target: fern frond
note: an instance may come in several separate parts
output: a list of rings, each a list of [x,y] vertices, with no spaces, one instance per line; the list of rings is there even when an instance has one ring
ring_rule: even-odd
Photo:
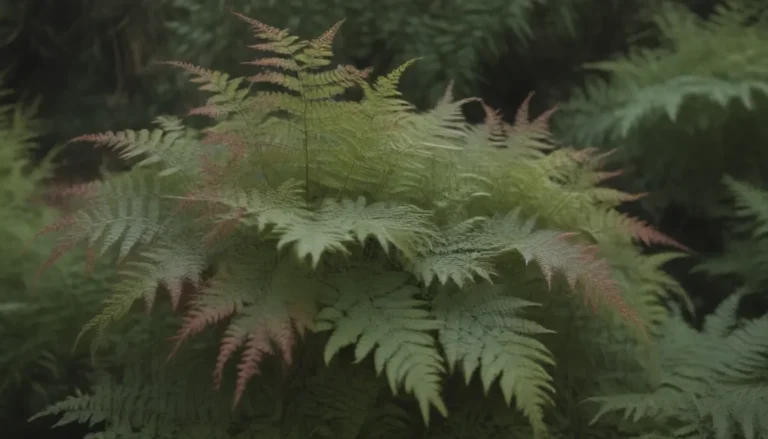
[[[160,116],[153,122],[160,127],[153,130],[142,129],[138,131],[130,130],[84,135],[74,138],[69,142],[88,142],[96,145],[109,147],[119,153],[120,158],[127,160],[143,158],[134,165],[140,167],[162,164],[163,168],[158,174],[160,178],[180,171],[187,172],[195,169],[191,160],[196,158],[195,154],[190,154],[191,147],[190,143],[193,133],[185,127],[180,119],[174,117]]]
[[[101,312],[87,323],[78,334],[75,345],[87,331],[93,330],[97,332],[94,344],[100,339],[109,324],[121,318],[130,311],[136,300],[144,300],[147,311],[151,310],[155,302],[158,287],[162,286],[168,291],[173,309],[178,306],[184,282],[189,282],[195,285],[199,284],[201,275],[208,263],[208,252],[200,245],[193,241],[168,244],[143,251],[138,260],[127,263],[122,273],[123,278],[119,282],[110,296],[105,299],[105,305]]]
[[[176,346],[171,355],[175,354],[182,342],[207,327],[231,317],[223,338],[213,376],[216,389],[221,385],[224,366],[239,347],[245,347],[238,370],[234,404],[239,402],[250,378],[259,372],[260,363],[265,355],[274,353],[273,344],[278,347],[285,362],[291,364],[295,340],[295,330],[311,326],[315,313],[313,305],[318,286],[308,276],[301,276],[297,266],[280,259],[274,251],[264,249],[258,253],[247,252],[229,262],[193,300],[189,312],[175,338]],[[228,250],[254,250],[252,246],[244,245]]]
[[[38,275],[66,253],[82,242],[87,242],[88,248],[95,256],[104,254],[109,250],[117,247],[119,260],[125,258],[139,245],[149,244],[164,233],[169,233],[173,228],[164,214],[170,207],[165,196],[173,187],[173,183],[167,183],[155,177],[147,177],[139,173],[121,176],[90,186],[90,190],[85,193],[84,207],[62,217],[39,232],[38,235],[54,232],[65,232],[48,260],[38,271]]]
[[[434,311],[438,320],[444,322],[444,326],[440,331],[439,340],[444,350],[450,370],[460,365],[468,385],[474,373],[478,371],[486,394],[497,379],[507,404],[514,398],[517,408],[525,414],[534,429],[534,437],[543,437],[547,430],[544,420],[544,409],[553,403],[552,396],[554,390],[552,378],[545,368],[555,364],[553,356],[545,346],[533,336],[552,332],[532,321],[521,317],[520,313],[524,308],[539,305],[527,301],[499,294],[500,288],[483,285],[453,293],[445,292],[437,294],[434,300]]]
[[[213,117],[218,119],[240,110],[247,96],[250,91],[248,87],[241,87],[245,78],[231,78],[228,74],[199,67],[186,62],[170,61],[159,62],[161,63],[181,69],[193,75],[191,82],[201,84],[199,89],[213,93],[204,106],[190,110],[189,115],[204,115]]]
[[[768,398],[768,381],[765,377],[768,321],[766,317],[739,325],[735,314],[742,295],[735,294],[722,303],[713,315],[706,319],[703,332],[698,332],[679,319],[671,320],[666,326],[659,346],[661,375],[659,381],[651,383],[651,390],[646,393],[618,395],[590,398],[590,400],[602,404],[595,420],[612,411],[622,411],[625,417],[636,422],[646,418],[660,420],[677,426],[679,437],[708,436],[723,438],[743,435],[757,439],[765,437],[765,420],[760,414],[766,410]]]
[[[521,216],[521,212],[517,210],[490,219],[477,217],[456,224],[444,231],[442,241],[409,262],[408,269],[427,285],[431,284],[435,278],[443,285],[452,279],[458,287],[473,282],[476,275],[489,281],[495,273],[494,262],[501,256],[512,252],[517,253],[528,263],[534,261],[538,264],[547,282],[551,283],[553,276],[559,272],[563,274],[571,287],[575,289],[578,281],[585,287],[585,300],[593,304],[601,300],[608,303],[629,319],[635,320],[636,316],[631,308],[627,306],[612,277],[609,266],[595,256],[591,249],[568,243],[567,238],[571,235],[549,230],[535,230],[535,218],[524,220]]]
[[[735,197],[735,216],[744,219],[749,219],[754,221],[755,226],[752,231],[753,237],[758,238],[768,234],[768,194],[753,186],[736,180],[726,175],[724,182]]]
[[[722,186],[715,183],[726,173],[742,179],[758,175],[765,162],[753,144],[764,136],[758,122],[768,98],[768,33],[764,24],[764,6],[752,0],[729,0],[717,5],[709,17],[701,17],[685,5],[667,1],[653,12],[660,43],[657,47],[634,50],[618,59],[590,64],[585,67],[599,71],[582,91],[575,92],[558,120],[560,132],[573,144],[583,147],[613,148],[617,143],[623,145],[613,161],[621,167],[633,169],[632,183],[639,191],[654,193],[654,199],[645,200],[644,205],[658,214],[672,202],[698,214],[713,215],[713,207],[723,194]],[[676,173],[667,172],[673,166]]]
[[[318,330],[332,330],[325,348],[326,365],[343,347],[355,345],[355,361],[360,362],[372,351],[377,374],[386,373],[391,390],[396,394],[401,386],[416,397],[425,423],[429,424],[431,407],[436,408],[443,416],[447,416],[447,410],[441,396],[441,376],[444,371],[443,360],[435,345],[434,337],[428,332],[440,329],[442,323],[432,318],[429,311],[422,308],[427,302],[415,298],[420,289],[408,284],[409,274],[400,272],[372,272],[362,270],[333,277],[331,283],[339,291],[336,300],[327,304],[318,314]]]

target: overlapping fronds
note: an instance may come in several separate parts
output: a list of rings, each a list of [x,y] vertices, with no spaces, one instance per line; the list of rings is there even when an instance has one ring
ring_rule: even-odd
[[[745,437],[757,439],[766,437],[768,426],[763,415],[768,407],[768,382],[765,375],[768,349],[768,317],[750,321],[740,321],[735,314],[742,295],[734,294],[721,304],[716,312],[707,318],[702,333],[688,327],[681,319],[671,320],[659,346],[658,378],[645,393],[597,397],[590,399],[601,406],[596,419],[603,417],[610,412],[619,412],[627,419],[636,422],[646,419],[654,421],[659,428],[672,432],[672,437],[691,438],[711,437],[718,438]]]
[[[246,398],[249,383],[264,370],[266,357],[277,354],[285,366],[292,365],[301,332],[330,332],[325,348],[326,362],[351,346],[358,363],[371,356],[377,372],[386,376],[393,394],[403,390],[417,399],[423,421],[429,424],[432,407],[444,416],[449,412],[442,389],[447,374],[460,363],[467,378],[478,370],[486,391],[497,377],[507,403],[513,402],[529,421],[536,439],[545,437],[544,410],[552,405],[551,354],[537,336],[549,331],[520,316],[518,310],[532,305],[510,293],[500,296],[479,294],[494,279],[535,266],[542,298],[554,295],[553,285],[561,283],[627,325],[644,329],[650,321],[630,306],[631,285],[619,284],[608,258],[612,247],[635,248],[632,239],[664,243],[666,237],[612,209],[631,195],[594,187],[610,175],[599,171],[599,157],[556,147],[547,129],[550,112],[530,121],[526,100],[512,125],[504,123],[499,114],[485,105],[486,123],[471,127],[460,115],[462,106],[480,102],[476,99],[453,101],[450,91],[433,111],[418,114],[396,89],[408,63],[369,84],[366,70],[331,66],[331,42],[340,24],[313,40],[303,41],[284,31],[240,15],[260,41],[252,47],[266,55],[250,62],[261,70],[243,80],[183,63],[172,63],[188,71],[213,97],[196,113],[214,116],[215,125],[201,135],[183,130],[174,119],[160,119],[162,131],[112,134],[82,138],[147,158],[129,173],[97,183],[80,195],[85,203],[46,231],[63,228],[64,236],[52,259],[83,240],[95,256],[114,248],[118,259],[138,257],[125,265],[126,281],[118,285],[104,312],[87,327],[103,332],[106,324],[126,313],[137,299],[153,304],[159,287],[168,290],[174,309],[181,302],[186,316],[176,336],[177,347],[207,327],[220,331],[221,342],[213,373],[217,388],[227,376],[227,361],[241,351],[235,382],[235,404]],[[655,301],[665,294],[668,280],[660,277],[649,295]],[[346,90],[357,87],[364,93],[359,101],[344,100]],[[478,330],[486,332],[485,344],[475,344]],[[170,151],[177,151],[185,159],[168,161]],[[486,319],[498,317],[504,322],[493,328]],[[192,294],[185,297],[183,285],[189,283]]]
[[[631,168],[635,182],[641,190],[654,192],[654,199],[647,200],[648,205],[661,210],[672,201],[692,209],[709,210],[723,192],[718,180],[726,173],[740,179],[756,177],[766,162],[759,145],[766,140],[765,132],[758,121],[768,102],[768,38],[765,3],[753,0],[728,0],[717,5],[712,16],[703,19],[684,6],[671,1],[658,10],[656,20],[661,46],[633,50],[629,55],[614,60],[597,62],[586,67],[600,71],[601,77],[592,80],[565,105],[563,117],[558,121],[562,134],[578,145],[612,147],[621,146],[615,158],[619,166]]]
[[[759,187],[727,177],[723,181],[733,195],[731,204],[726,207],[726,219],[729,225],[728,235],[729,239],[722,254],[704,261],[695,269],[716,276],[726,276],[737,277],[739,282],[754,293],[762,294],[768,278],[766,270],[768,266],[768,212],[766,208],[768,204],[768,193]]]

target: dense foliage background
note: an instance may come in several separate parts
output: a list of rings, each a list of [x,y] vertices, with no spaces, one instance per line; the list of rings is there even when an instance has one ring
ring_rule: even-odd
[[[251,57],[249,30],[231,15],[232,10],[308,38],[319,35],[340,19],[347,18],[333,48],[339,63],[372,68],[374,78],[413,58],[423,58],[403,76],[401,91],[420,109],[432,108],[451,82],[457,97],[479,96],[511,122],[524,99],[533,91],[530,112],[533,117],[557,104],[551,126],[557,141],[576,147],[615,151],[606,159],[607,167],[624,173],[610,182],[611,187],[648,196],[619,208],[641,218],[694,251],[689,256],[668,262],[664,267],[693,300],[694,308],[681,311],[696,328],[722,303],[738,308],[738,316],[761,317],[768,307],[766,292],[768,201],[766,194],[768,123],[768,6],[761,0],[441,0],[425,1],[321,0],[316,1],[228,0],[0,0],[0,64],[3,112],[0,128],[0,246],[5,259],[0,267],[0,337],[4,346],[0,352],[0,402],[0,427],[13,437],[51,437],[62,434],[42,418],[29,425],[26,420],[46,406],[94,381],[86,347],[70,350],[79,329],[100,309],[104,290],[112,281],[112,264],[97,265],[88,277],[77,255],[60,263],[33,288],[31,277],[47,258],[53,242],[37,241],[22,252],[27,242],[65,206],[46,190],[63,182],[83,182],[128,169],[130,165],[105,149],[65,142],[85,133],[142,128],[160,114],[182,114],[205,101],[183,74],[154,62],[175,59],[237,75],[253,68],[240,62]],[[717,337],[706,331],[690,337],[703,346],[717,345]],[[466,110],[469,120],[479,122],[483,116],[478,108]],[[644,252],[655,255],[660,249],[650,246]],[[670,333],[691,329],[670,326]]]

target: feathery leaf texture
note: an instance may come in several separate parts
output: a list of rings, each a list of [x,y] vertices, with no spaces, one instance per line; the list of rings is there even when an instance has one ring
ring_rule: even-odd
[[[400,96],[396,86],[409,63],[372,81],[354,67],[331,68],[331,43],[341,24],[306,42],[284,31],[240,15],[261,42],[251,47],[268,55],[250,62],[262,70],[249,78],[237,78],[184,63],[169,62],[189,72],[212,98],[192,114],[212,116],[212,126],[200,133],[184,129],[176,119],[159,119],[159,131],[112,133],[78,138],[118,149],[126,158],[143,158],[130,172],[89,186],[81,206],[43,232],[63,230],[65,236],[50,261],[83,240],[98,255],[114,249],[119,259],[138,257],[125,265],[125,279],[107,301],[106,310],[85,328],[103,332],[107,324],[125,314],[138,298],[152,306],[158,288],[167,288],[174,308],[181,303],[186,314],[175,338],[177,347],[207,327],[224,328],[213,374],[217,388],[224,381],[226,363],[240,350],[233,403],[244,400],[248,383],[260,372],[264,357],[278,353],[286,365],[293,362],[298,336],[307,330],[331,332],[325,350],[326,362],[350,345],[358,362],[372,354],[377,373],[386,375],[393,393],[403,389],[418,401],[424,422],[429,423],[431,408],[446,416],[448,409],[441,393],[445,372],[460,363],[467,378],[478,369],[486,390],[498,376],[503,395],[526,415],[538,438],[544,438],[543,409],[551,403],[551,355],[535,337],[548,331],[516,313],[532,304],[511,296],[485,296],[479,292],[496,277],[533,262],[540,268],[538,276],[551,288],[561,276],[593,306],[602,301],[637,328],[645,324],[623,298],[627,292],[614,280],[612,266],[599,252],[611,246],[632,246],[635,238],[664,243],[663,236],[612,209],[635,196],[595,188],[608,175],[598,170],[600,157],[555,146],[546,128],[551,111],[529,123],[527,99],[512,126],[486,105],[487,121],[474,127],[461,118],[461,106],[480,103],[476,98],[454,101],[449,90],[434,110],[420,114]],[[355,87],[364,90],[361,101],[344,100],[344,92]],[[489,328],[493,314],[506,323]],[[191,297],[185,297],[184,283],[193,285]]]
[[[672,202],[708,215],[724,191],[719,182],[722,175],[729,174],[740,180],[757,176],[766,165],[757,145],[764,141],[765,135],[759,121],[768,101],[768,38],[765,3],[758,0],[726,0],[717,4],[711,16],[704,18],[678,2],[664,2],[655,12],[655,26],[658,30],[659,46],[634,50],[618,59],[588,64],[587,68],[599,72],[583,90],[576,91],[557,122],[559,131],[576,145],[612,148],[618,143],[622,145],[614,161],[618,166],[632,168],[633,182],[641,191],[653,191],[655,199],[644,202],[659,213]]]
[[[500,377],[499,384],[508,405],[514,396],[517,407],[526,415],[534,430],[534,436],[545,434],[544,409],[552,403],[552,395],[555,391],[552,382],[552,378],[545,368],[555,364],[554,358],[545,345],[531,336],[553,332],[519,315],[524,308],[539,305],[501,293],[498,286],[481,285],[464,294],[454,294],[446,293],[438,295],[435,301],[435,314],[444,324],[440,331],[439,340],[444,349],[449,368],[454,369],[458,364],[462,368],[467,385],[474,372],[478,369],[486,394],[494,382]]]
[[[675,427],[674,437],[688,438],[711,437],[719,438],[742,437],[758,439],[767,437],[768,427],[764,414],[768,406],[768,382],[765,375],[768,346],[768,317],[741,323],[735,314],[742,294],[734,294],[721,304],[714,314],[707,317],[703,331],[698,332],[680,320],[670,320],[659,347],[661,376],[646,393],[603,396],[589,399],[601,405],[594,421],[611,412],[621,412],[625,418],[637,421],[644,419],[656,419]]]

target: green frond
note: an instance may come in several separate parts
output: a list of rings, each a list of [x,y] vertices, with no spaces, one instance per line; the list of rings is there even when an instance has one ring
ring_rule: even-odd
[[[735,216],[739,218],[750,219],[754,221],[755,226],[752,232],[756,239],[768,234],[768,193],[748,184],[743,183],[726,176],[723,181],[731,191],[735,197]]]
[[[582,147],[621,148],[611,160],[620,167],[631,169],[633,189],[654,194],[654,198],[644,201],[646,207],[658,214],[671,203],[679,204],[698,214],[713,215],[712,207],[724,193],[717,181],[726,173],[741,179],[759,175],[759,169],[765,165],[756,145],[762,135],[758,121],[768,101],[768,35],[766,31],[764,5],[752,0],[731,0],[718,3],[710,17],[700,17],[687,6],[673,2],[666,2],[654,11],[654,23],[661,43],[656,47],[637,49],[617,59],[588,64],[586,68],[597,72],[583,89],[574,92],[558,120],[558,130],[569,142]]]
[[[760,292],[768,279],[765,268],[768,264],[768,211],[765,207],[768,200],[768,192],[757,186],[736,180],[731,177],[725,177],[724,182],[731,193],[732,202],[725,208],[722,216],[728,223],[726,246],[722,254],[708,259],[698,265],[694,270],[716,276],[724,276],[737,277],[744,283],[745,287],[754,292]]]
[[[127,313],[138,298],[152,306],[159,288],[168,290],[175,309],[185,285],[194,286],[175,336],[174,356],[198,344],[213,348],[215,344],[195,336],[207,328],[218,341],[212,363],[214,387],[235,393],[233,411],[206,429],[179,416],[113,414],[104,434],[127,431],[162,437],[211,434],[220,437],[306,437],[381,437],[429,427],[432,408],[445,416],[455,400],[446,371],[461,367],[468,389],[475,370],[486,394],[497,381],[505,400],[520,410],[509,410],[493,430],[544,438],[548,431],[567,431],[561,424],[549,430],[543,419],[568,412],[569,422],[581,423],[573,400],[585,393],[568,388],[572,379],[591,390],[627,390],[617,382],[625,367],[634,374],[648,364],[626,353],[650,347],[633,335],[635,326],[656,335],[661,324],[671,324],[660,305],[681,289],[660,267],[673,256],[645,257],[635,242],[676,244],[644,223],[617,212],[616,206],[640,197],[598,186],[618,173],[603,170],[605,154],[559,148],[548,128],[552,110],[532,119],[526,98],[510,124],[479,99],[454,100],[450,87],[434,110],[420,113],[398,93],[399,84],[411,61],[369,83],[367,70],[331,66],[331,44],[341,24],[307,42],[285,31],[242,16],[260,41],[252,47],[265,56],[248,63],[260,70],[246,79],[182,63],[170,63],[189,71],[210,95],[207,106],[192,112],[216,116],[211,127],[200,133],[183,127],[177,119],[160,119],[157,131],[137,131],[82,138],[111,145],[144,165],[73,192],[81,202],[46,232],[62,229],[65,235],[52,260],[80,241],[88,241],[92,256],[115,249],[118,257],[144,256],[126,265],[127,278],[107,301],[104,311],[85,326],[102,334],[107,324]],[[385,375],[391,392],[372,391],[341,402],[344,392],[330,392],[332,379],[353,378],[333,358],[347,350],[359,364],[370,357],[377,375]],[[143,404],[171,404],[169,384],[145,384],[133,386]],[[664,375],[664,385],[709,384],[699,372],[689,372],[686,364]],[[402,390],[416,400],[425,427],[409,423],[400,400],[390,398]],[[579,306],[566,291],[578,291],[588,304],[605,301],[615,313],[596,313]],[[595,371],[555,358],[583,347]],[[487,116],[482,124],[470,125],[461,113],[469,105],[480,105]],[[234,425],[232,418],[249,411],[255,398],[271,407]],[[327,416],[307,431],[298,414],[320,410]],[[325,346],[315,346],[321,336],[298,337],[307,331],[328,333]],[[274,381],[273,355],[287,379]],[[362,89],[362,100],[346,99],[351,88]],[[312,358],[316,348],[323,348],[324,366]],[[675,364],[683,349],[671,349],[669,362]],[[488,284],[503,279],[504,295]],[[231,384],[228,364],[239,356]],[[121,339],[114,351],[130,350]],[[514,416],[528,420],[510,428]],[[625,409],[620,400],[610,412]]]
[[[188,63],[175,61],[167,61],[161,63],[181,69],[193,75],[191,82],[201,84],[198,89],[213,93],[204,106],[191,110],[189,115],[205,115],[217,118],[223,118],[234,112],[241,111],[243,103],[250,91],[250,87],[241,87],[245,78],[231,78],[228,74],[199,67]]]
[[[194,285],[199,284],[201,275],[208,263],[208,255],[205,248],[193,241],[187,243],[175,242],[143,251],[138,259],[127,263],[122,272],[122,276],[112,294],[105,299],[103,310],[83,327],[75,342],[76,345],[80,338],[90,330],[96,330],[95,346],[109,324],[120,319],[129,312],[137,300],[144,300],[147,310],[151,310],[156,300],[157,291],[159,287],[165,288],[170,296],[172,307],[175,309],[179,303],[184,282],[190,282]]]
[[[525,414],[536,433],[533,437],[543,437],[547,430],[544,420],[544,410],[553,403],[552,396],[555,391],[550,375],[545,368],[555,365],[554,358],[544,344],[533,337],[553,332],[532,321],[520,316],[522,310],[538,304],[499,294],[500,288],[485,285],[458,291],[455,295],[447,292],[438,294],[434,300],[434,311],[438,320],[444,322],[444,326],[440,331],[439,340],[444,350],[450,370],[460,365],[467,385],[477,370],[486,393],[494,382],[498,381],[507,405],[514,399],[517,408]]]
[[[677,433],[674,437],[703,437],[726,438],[743,436],[757,439],[766,437],[766,427],[763,415],[768,399],[768,382],[765,376],[768,321],[767,317],[747,322],[739,322],[735,314],[742,295],[734,294],[721,304],[715,313],[707,317],[703,332],[698,332],[677,318],[668,322],[659,345],[659,380],[650,383],[650,391],[643,393],[594,397],[589,400],[601,404],[595,421],[610,412],[621,412],[625,418],[634,422],[650,419],[675,427]]]
[[[444,372],[443,359],[437,349],[434,338],[429,332],[439,330],[442,324],[433,318],[428,310],[423,308],[428,302],[414,298],[421,290],[408,284],[409,275],[401,272],[380,272],[362,270],[333,277],[331,283],[339,291],[336,300],[328,304],[318,314],[318,330],[332,330],[324,354],[326,365],[343,347],[355,345],[355,359],[358,363],[373,351],[377,374],[385,372],[392,392],[396,394],[401,386],[418,400],[425,423],[429,424],[431,407],[436,408],[443,416],[447,416],[447,410],[441,396],[441,379]]]
[[[190,152],[190,141],[194,140],[193,133],[185,127],[180,119],[174,117],[160,116],[154,122],[161,127],[153,130],[144,129],[137,131],[131,130],[85,135],[74,138],[69,142],[89,142],[99,146],[106,146],[118,152],[121,158],[130,161],[136,158],[142,158],[135,164],[136,168],[161,164],[162,168],[158,174],[159,177],[170,175],[180,171],[187,172],[195,169],[194,163],[190,160],[195,158]]]

